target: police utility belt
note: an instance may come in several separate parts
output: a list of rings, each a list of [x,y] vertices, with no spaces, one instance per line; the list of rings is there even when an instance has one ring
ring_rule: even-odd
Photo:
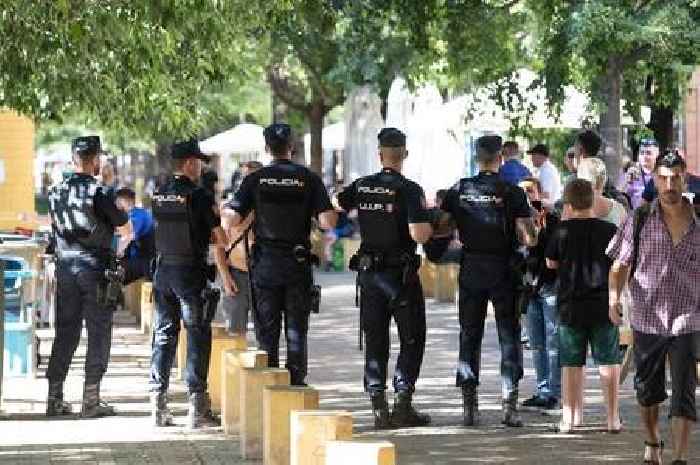
[[[395,269],[416,271],[420,268],[421,262],[421,256],[407,252],[399,254],[389,254],[381,252],[365,251],[360,251],[352,256],[349,262],[349,269],[358,272],[380,272],[389,269]]]

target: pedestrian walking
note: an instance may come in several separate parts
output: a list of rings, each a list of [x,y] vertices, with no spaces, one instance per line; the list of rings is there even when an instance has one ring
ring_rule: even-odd
[[[211,345],[211,324],[220,296],[209,283],[214,281],[215,271],[206,266],[211,237],[215,239],[215,260],[226,294],[233,295],[237,290],[226,265],[225,250],[228,238],[220,225],[218,209],[212,194],[198,185],[202,170],[202,161],[208,161],[208,157],[202,153],[196,139],[172,145],[170,154],[173,161],[174,173],[153,197],[153,214],[155,221],[155,242],[157,262],[154,278],[154,291],[156,311],[154,327],[150,380],[152,422],[157,426],[171,426],[173,421],[168,408],[167,395],[171,370],[176,351],[181,319],[186,330],[187,344],[185,379],[189,398],[188,427],[192,429],[218,424],[211,413],[207,384]]]
[[[497,136],[483,136],[477,140],[477,158],[480,172],[476,177],[462,179],[448,191],[441,208],[455,221],[464,249],[459,276],[459,304],[460,334],[459,366],[457,370],[457,386],[463,390],[463,424],[469,427],[478,423],[478,409],[477,388],[479,381],[480,357],[488,301],[493,302],[500,344],[503,411],[503,423],[509,426],[523,426],[517,409],[518,385],[523,373],[520,316],[515,304],[516,287],[521,279],[511,272],[516,240],[527,247],[536,245],[538,233],[526,195],[521,188],[503,182],[497,174],[501,163],[501,138]]]
[[[594,217],[594,191],[591,182],[577,178],[566,185],[564,193],[564,218],[547,245],[546,258],[548,268],[557,270],[559,279],[557,298],[559,325],[559,353],[562,370],[562,419],[558,426],[559,432],[568,433],[583,423],[583,397],[582,392],[584,369],[589,344],[594,360],[599,366],[601,386],[607,409],[607,430],[613,434],[621,431],[618,403],[618,395],[620,371],[619,332],[608,316],[608,277],[611,261],[604,252],[617,229],[612,223]]]
[[[633,329],[635,363],[636,367],[635,385],[645,436],[644,464],[661,464],[664,444],[659,432],[659,406],[667,398],[666,383],[666,359],[670,358],[671,384],[671,400],[670,411],[673,454],[673,465],[687,465],[688,448],[691,426],[696,420],[696,342],[700,335],[700,226],[692,205],[682,195],[686,188],[687,177],[686,162],[673,150],[657,157],[654,168],[654,183],[659,195],[650,205],[641,207],[630,216],[609,245],[608,254],[614,262],[610,275],[609,314],[615,324],[621,324],[622,290],[628,279],[631,298],[631,325]]]
[[[115,277],[107,272],[110,264],[114,262],[114,252],[111,248],[116,228],[124,236],[132,235],[132,227],[127,214],[119,209],[96,179],[100,168],[101,142],[98,136],[84,136],[72,140],[72,155],[75,171],[51,189],[49,210],[56,255],[56,333],[47,371],[49,386],[46,413],[49,417],[71,414],[70,405],[63,399],[63,386],[75,351],[79,343],[84,319],[88,335],[81,417],[89,418],[115,414],[115,410],[100,398],[100,384],[108,365],[112,335],[112,320],[118,297],[107,290],[111,288],[119,291],[121,282],[109,282],[108,277]]]
[[[422,187],[400,174],[407,155],[405,134],[395,128],[383,128],[379,134],[379,156],[382,170],[375,174],[357,179],[338,195],[339,204],[346,211],[357,209],[361,240],[359,251],[351,260],[351,269],[358,272],[358,282],[360,286],[361,325],[366,339],[364,386],[370,397],[376,428],[424,426],[430,423],[430,417],[417,411],[412,404],[412,397],[419,374],[424,352],[426,335],[425,302],[418,273],[420,258],[416,253],[417,243],[424,243],[430,238],[432,230]],[[399,332],[400,348],[392,384],[396,393],[393,410],[390,414],[385,392],[390,345],[390,323],[393,316]]]
[[[273,157],[272,163],[249,175],[244,179],[233,201],[227,204],[224,213],[228,227],[239,225],[254,210],[255,216],[253,231],[256,239],[250,270],[255,304],[253,309],[256,336],[259,347],[268,353],[268,366],[279,367],[279,341],[283,319],[287,344],[286,368],[290,371],[291,385],[305,385],[308,358],[307,347],[307,333],[314,292],[310,235],[312,218],[316,217],[323,229],[335,227],[337,216],[320,177],[308,169],[292,162],[293,141],[290,125],[277,123],[269,126],[263,131],[267,149]]]

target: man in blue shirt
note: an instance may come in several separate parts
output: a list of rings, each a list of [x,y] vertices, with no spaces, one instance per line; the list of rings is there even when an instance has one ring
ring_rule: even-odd
[[[517,142],[513,141],[507,141],[503,144],[502,155],[505,161],[499,170],[499,177],[504,181],[513,185],[517,185],[523,180],[532,176],[531,172],[529,170],[520,160],[520,151]]]
[[[152,214],[147,210],[136,206],[136,194],[131,188],[121,188],[116,193],[116,203],[119,209],[127,213],[133,225],[133,236],[121,238],[119,252],[123,251],[123,263],[125,270],[125,285],[141,278],[151,279],[151,262],[154,256],[154,226]]]

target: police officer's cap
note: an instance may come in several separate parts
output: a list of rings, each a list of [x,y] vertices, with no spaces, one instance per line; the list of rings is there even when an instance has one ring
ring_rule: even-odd
[[[477,149],[482,149],[490,154],[494,154],[499,153],[502,149],[502,137],[495,135],[486,135],[477,139],[476,145]]]
[[[384,147],[404,147],[406,144],[406,136],[403,132],[396,128],[392,127],[388,127],[381,130],[378,135],[379,146]]]
[[[171,146],[171,156],[173,159],[177,159],[198,158],[204,161],[209,161],[209,157],[201,151],[198,141],[195,139],[190,139],[186,141],[176,143]]]
[[[292,133],[291,128],[288,124],[282,123],[273,123],[265,128],[263,132],[264,137],[267,145],[273,145],[288,144],[292,137]]]
[[[102,151],[100,137],[93,135],[91,136],[84,136],[78,137],[72,140],[72,152],[80,156],[98,154]]]

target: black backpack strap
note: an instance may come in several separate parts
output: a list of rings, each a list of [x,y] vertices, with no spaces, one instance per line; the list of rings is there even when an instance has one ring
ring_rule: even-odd
[[[254,221],[251,222],[245,229],[238,238],[234,241],[230,247],[226,249],[225,253],[227,258],[233,250],[242,242],[246,239],[246,254],[247,252],[248,245],[247,237],[254,224]]]
[[[649,205],[644,205],[633,212],[633,250],[630,265],[630,271],[627,279],[631,281],[631,280],[636,271],[638,265],[640,241],[641,241],[641,233],[644,225],[650,213],[651,209]]]

